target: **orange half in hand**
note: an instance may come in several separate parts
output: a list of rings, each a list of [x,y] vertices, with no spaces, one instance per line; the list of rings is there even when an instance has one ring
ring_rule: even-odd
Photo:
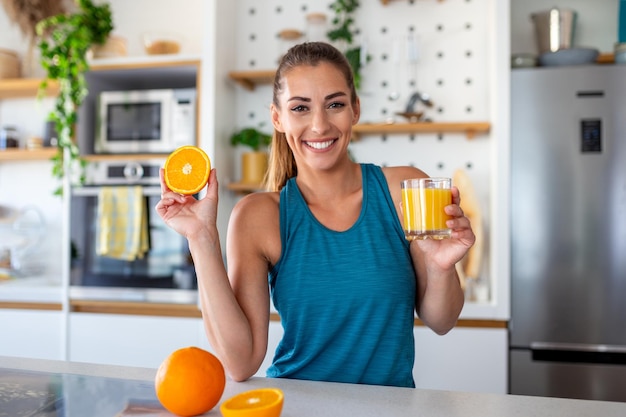
[[[224,401],[220,407],[220,411],[224,417],[279,417],[282,411],[284,399],[283,391],[277,388],[261,388],[244,392],[236,395]]]
[[[186,195],[191,195],[197,193],[207,184],[211,168],[210,160],[208,156],[201,148],[190,145],[180,147],[174,151],[167,157],[164,168],[164,178],[169,189],[175,192]]]

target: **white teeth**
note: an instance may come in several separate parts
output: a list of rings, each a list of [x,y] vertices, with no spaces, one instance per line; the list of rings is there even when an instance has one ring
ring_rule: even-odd
[[[325,149],[332,145],[334,141],[335,140],[328,140],[330,141],[320,142],[305,142],[307,145],[315,149],[320,150]]]

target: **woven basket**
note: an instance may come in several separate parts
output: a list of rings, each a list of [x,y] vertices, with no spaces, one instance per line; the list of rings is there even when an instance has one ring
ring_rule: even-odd
[[[11,78],[18,78],[21,76],[20,65],[20,61],[18,56],[16,52],[11,50],[5,49],[0,48],[0,79]]]

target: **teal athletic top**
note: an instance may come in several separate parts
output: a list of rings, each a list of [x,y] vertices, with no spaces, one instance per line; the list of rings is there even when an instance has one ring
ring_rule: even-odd
[[[284,334],[276,350],[272,365],[267,369],[267,376],[312,380],[407,387],[413,387],[414,341],[413,333],[416,284],[409,248],[381,167],[370,164],[361,164],[363,196],[360,217],[350,229],[340,232],[328,229],[315,218],[302,196],[294,178],[290,179],[280,193],[280,229],[282,244],[281,257],[268,276],[273,303],[281,318]]]

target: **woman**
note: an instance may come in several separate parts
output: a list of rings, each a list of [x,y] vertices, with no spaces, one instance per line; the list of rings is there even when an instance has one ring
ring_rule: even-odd
[[[452,232],[451,239],[406,242],[401,224],[400,184],[403,179],[427,176],[414,167],[381,167],[353,162],[348,154],[352,126],[359,121],[360,105],[354,86],[351,69],[343,55],[327,43],[313,42],[293,46],[282,59],[275,76],[271,117],[274,129],[267,183],[269,192],[247,195],[236,204],[229,222],[226,251],[228,272],[224,265],[216,226],[218,186],[215,170],[211,172],[206,196],[200,201],[171,192],[161,180],[163,196],[156,209],[167,224],[187,238],[197,273],[200,303],[208,339],[233,380],[243,381],[259,370],[267,349],[270,297],[281,317],[284,333],[267,376],[330,381],[414,387],[412,372],[414,357],[413,323],[415,311],[424,323],[440,335],[453,328],[465,302],[455,267],[476,239],[459,205],[459,191],[453,187],[453,204],[446,207]]]

